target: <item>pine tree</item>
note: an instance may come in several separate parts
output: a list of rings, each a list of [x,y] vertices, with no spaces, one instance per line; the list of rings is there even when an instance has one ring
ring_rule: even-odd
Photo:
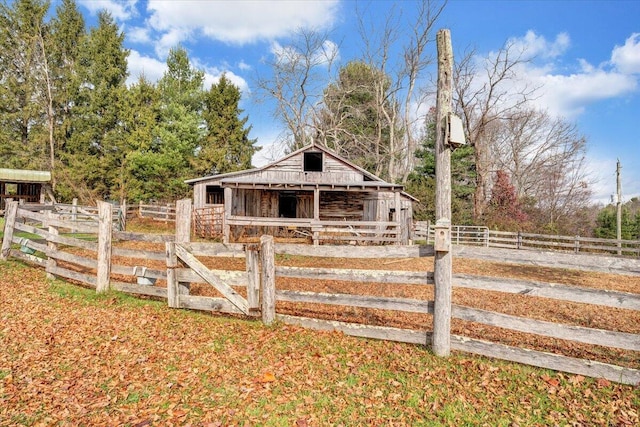
[[[249,139],[250,127],[245,127],[249,117],[239,118],[243,111],[239,107],[241,96],[240,90],[223,74],[218,83],[212,85],[210,89],[205,95],[203,117],[207,126],[207,134],[203,140],[194,162],[194,171],[198,176],[219,173],[223,173],[250,168],[253,154],[260,148],[255,147],[256,139]]]
[[[406,186],[408,192],[418,198],[420,202],[414,212],[415,219],[435,221],[435,209],[435,109],[432,108],[427,115],[426,120],[425,133],[421,146],[415,155],[419,160],[414,172],[410,174]],[[465,146],[453,151],[451,157],[452,199],[452,223],[457,224],[472,224],[474,184],[475,174],[473,156],[473,147]]]
[[[46,28],[44,18],[48,10],[48,3],[41,0],[18,0],[10,5],[4,3],[0,4],[0,66],[0,163],[8,167],[46,169],[47,162],[46,135],[43,118],[45,113],[44,106],[46,102],[41,90],[41,80],[43,76],[43,60],[42,41],[46,36]]]
[[[120,113],[126,91],[127,63],[128,51],[123,48],[124,34],[120,32],[110,13],[103,11],[98,14],[98,27],[92,29],[81,45],[78,60],[78,65],[80,84],[75,103],[70,134],[67,144],[68,163],[69,171],[67,184],[73,186],[68,191],[75,191],[84,202],[91,202],[95,199],[113,198],[118,196],[117,185],[118,168],[126,155],[120,117]]]
[[[54,191],[58,193],[56,184],[59,179],[66,181],[64,177],[69,174],[64,167],[64,162],[67,139],[71,137],[73,107],[79,92],[80,82],[78,75],[78,59],[83,40],[86,35],[85,22],[74,0],[64,0],[56,9],[56,14],[50,24],[50,36],[46,45],[51,90],[52,114],[54,121],[51,149],[51,166]],[[75,195],[67,193],[63,199],[69,200]],[[68,184],[62,188],[71,188]]]

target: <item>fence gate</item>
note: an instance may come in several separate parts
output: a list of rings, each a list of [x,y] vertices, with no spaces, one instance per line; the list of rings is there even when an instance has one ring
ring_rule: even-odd
[[[195,209],[193,219],[193,230],[198,237],[205,238],[219,238],[223,236],[224,212],[224,205],[215,205],[207,207]]]
[[[247,288],[247,299],[237,293],[222,277],[211,270],[195,257],[187,248],[188,244],[172,243],[168,243],[168,266],[167,282],[168,288],[168,297],[170,306],[178,306],[179,293],[177,290],[177,278],[174,272],[177,265],[177,261],[180,260],[185,263],[188,267],[205,281],[212,286],[230,303],[238,310],[246,315],[254,315],[258,306],[256,287],[252,286]]]

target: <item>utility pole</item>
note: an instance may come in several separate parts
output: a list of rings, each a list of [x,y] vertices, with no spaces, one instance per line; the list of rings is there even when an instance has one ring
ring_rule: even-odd
[[[448,143],[449,131],[447,127],[448,118],[452,110],[452,90],[453,56],[449,29],[440,29],[437,34],[438,75],[437,88],[436,117],[436,135],[435,152],[436,164],[435,215],[436,219],[435,234],[434,280],[435,284],[432,348],[435,355],[445,357],[450,355],[451,295],[452,264],[451,243],[451,228],[450,224],[451,216],[451,150]]]
[[[618,255],[622,254],[621,234],[622,224],[622,202],[621,179],[621,166],[620,161],[621,160],[617,159],[616,175],[617,181],[617,193],[616,216],[616,235],[618,250]]]

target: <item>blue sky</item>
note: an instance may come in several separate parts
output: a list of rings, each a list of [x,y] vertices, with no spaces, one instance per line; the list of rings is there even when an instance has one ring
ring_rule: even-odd
[[[486,55],[501,48],[507,41],[521,44],[533,60],[518,70],[522,79],[541,87],[536,105],[575,123],[588,140],[588,166],[593,180],[594,200],[606,203],[615,191],[615,166],[617,157],[622,161],[622,188],[625,201],[640,194],[640,1],[611,0],[607,1],[453,1],[448,2],[436,28],[450,28],[455,57],[474,47],[478,55]],[[206,86],[216,81],[223,72],[243,91],[242,105],[253,127],[251,136],[258,139],[258,145],[270,146],[282,129],[272,118],[269,105],[255,103],[255,76],[265,73],[264,61],[279,46],[286,46],[296,28],[319,29],[326,30],[339,48],[340,61],[344,63],[361,52],[360,38],[356,33],[357,12],[366,9],[365,22],[374,27],[381,27],[393,11],[409,21],[417,8],[417,2],[312,0],[266,1],[249,0],[231,1],[77,0],[89,26],[94,24],[97,11],[104,8],[110,11],[126,35],[125,46],[130,49],[129,66],[132,82],[143,72],[149,79],[157,79],[163,74],[167,51],[180,43],[188,50],[194,65],[206,71]],[[264,163],[267,149],[253,160],[257,164]]]

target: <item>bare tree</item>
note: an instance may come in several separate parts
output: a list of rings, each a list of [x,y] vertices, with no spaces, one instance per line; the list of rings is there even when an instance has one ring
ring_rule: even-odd
[[[561,118],[554,118],[545,111],[530,109],[523,109],[513,113],[511,117],[500,121],[499,129],[494,135],[495,162],[497,167],[508,172],[515,187],[519,198],[534,201],[537,213],[537,221],[541,226],[557,228],[558,223],[569,223],[574,213],[588,207],[591,194],[589,178],[585,166],[586,138],[578,132],[577,126]]]
[[[261,100],[272,98],[276,101],[276,109],[273,115],[286,126],[287,132],[282,135],[289,149],[295,149],[303,146],[310,142],[314,132],[316,117],[322,98],[324,88],[329,80],[338,51],[337,46],[329,40],[328,35],[312,30],[299,29],[295,35],[293,42],[287,46],[277,46],[274,50],[272,59],[268,63],[272,74],[268,76],[259,76],[257,80],[258,93]]]
[[[415,155],[421,135],[421,126],[424,122],[424,114],[419,114],[424,103],[417,88],[427,67],[434,62],[433,53],[428,48],[429,44],[434,42],[433,30],[440,15],[444,9],[446,2],[436,2],[428,0],[423,0],[419,3],[415,19],[407,23],[400,21],[401,14],[394,9],[387,16],[385,23],[381,26],[376,22],[367,27],[364,20],[365,13],[359,13],[359,25],[360,35],[364,45],[363,60],[373,68],[390,77],[390,81],[380,79],[375,89],[378,115],[388,123],[388,144],[387,167],[389,180],[405,182],[410,172],[415,168],[416,160]],[[401,54],[395,55],[398,50]]]
[[[517,74],[518,68],[529,60],[515,43],[507,43],[497,53],[478,60],[475,51],[468,52],[456,64],[454,71],[454,100],[457,111],[462,117],[469,136],[470,143],[474,148],[476,172],[476,187],[474,197],[474,218],[479,219],[484,212],[490,197],[491,175],[496,169],[494,164],[496,157],[493,151],[493,134],[499,125],[499,121],[508,118],[528,104],[533,98],[537,89],[528,86],[519,81]]]

